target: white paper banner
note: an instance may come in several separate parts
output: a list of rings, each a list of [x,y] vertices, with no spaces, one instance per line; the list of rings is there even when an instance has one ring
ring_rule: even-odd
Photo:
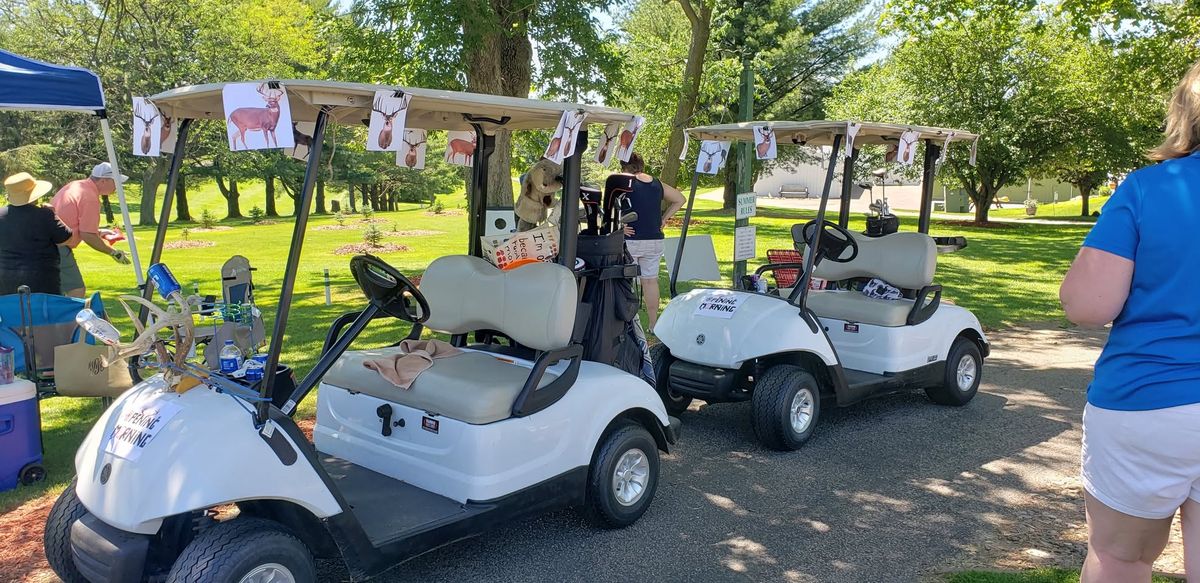
[[[617,149],[617,139],[621,132],[621,124],[614,122],[606,125],[598,138],[596,152],[594,159],[595,162],[603,166],[607,166],[612,160]]]
[[[756,256],[756,226],[735,227],[734,261],[742,261],[752,259]]]
[[[689,143],[689,135],[685,130],[683,133],[684,142],[679,156],[679,161],[685,161],[688,151]]]
[[[424,169],[427,146],[427,131],[422,129],[406,129],[401,137],[396,160],[398,166],[416,170]]]
[[[369,121],[367,151],[397,151],[401,135],[405,127],[407,110],[411,99],[411,95],[396,91],[380,90],[375,93],[372,103],[372,110]]]
[[[862,123],[848,122],[847,127],[845,145],[843,156],[847,158],[852,156],[855,140],[857,135],[861,129]]]
[[[754,126],[755,151],[757,159],[762,160],[775,159],[777,154],[776,136],[772,128],[768,126]]]
[[[307,161],[312,144],[312,137],[315,131],[315,122],[294,122],[292,125],[292,131],[294,146],[287,150],[288,155],[293,158],[298,160]]]
[[[738,294],[732,291],[724,290],[716,290],[706,293],[694,311],[692,315],[725,319],[731,319],[749,295],[745,294]]]
[[[620,139],[617,157],[621,162],[627,162],[634,150],[635,141],[645,122],[644,116],[635,116],[626,126],[624,130],[620,133]]]
[[[695,171],[706,174],[715,174],[725,165],[731,145],[730,141],[703,140],[701,143]]]
[[[911,165],[914,161],[920,133],[916,131],[910,130],[902,133],[899,139],[896,152],[896,162],[901,165],[906,166]]]
[[[134,96],[132,100],[133,126],[133,153],[138,156],[159,156],[161,151],[162,133],[162,118],[157,107],[143,97]]]
[[[160,153],[173,154],[175,149],[178,135],[178,125],[171,116],[162,115],[162,128],[160,136]]]
[[[476,146],[476,137],[473,130],[468,130],[464,131],[449,131],[447,134],[447,146],[445,156],[445,162],[453,165],[466,166],[471,166]]]
[[[955,132],[949,131],[943,143],[937,164],[939,166],[943,164],[946,161],[950,145],[955,135]]]
[[[556,128],[551,140],[542,156],[558,164],[562,164],[563,160],[573,154],[576,144],[578,130],[586,118],[586,112],[579,110],[574,111],[564,111]]]
[[[151,442],[183,408],[173,401],[177,400],[176,393],[153,393],[148,396],[144,395],[123,403],[120,415],[111,431],[107,434],[104,447],[104,452],[135,462]]]
[[[973,167],[977,165],[977,154],[978,136],[972,143],[970,149],[969,164]]]
[[[291,148],[295,145],[291,130],[292,121],[287,93],[283,86],[273,90],[267,83],[237,83],[225,85],[222,96],[230,147],[234,151],[282,148]]]

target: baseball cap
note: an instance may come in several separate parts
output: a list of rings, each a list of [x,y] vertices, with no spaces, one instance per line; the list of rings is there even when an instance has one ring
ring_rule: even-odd
[[[91,177],[98,178],[114,178],[114,174],[110,162],[103,162],[94,166],[94,167],[91,173]],[[122,174],[117,181],[123,183],[128,180],[128,176]]]

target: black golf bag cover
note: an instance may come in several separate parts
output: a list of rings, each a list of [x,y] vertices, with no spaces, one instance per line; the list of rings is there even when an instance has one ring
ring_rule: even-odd
[[[633,278],[637,276],[637,268],[625,250],[623,233],[618,231],[605,235],[593,235],[585,231],[578,236],[577,256],[584,261],[580,279],[582,288],[581,307],[588,315],[583,335],[584,359],[607,364],[641,377],[654,386],[654,376],[647,342],[638,317],[640,300],[633,287]]]

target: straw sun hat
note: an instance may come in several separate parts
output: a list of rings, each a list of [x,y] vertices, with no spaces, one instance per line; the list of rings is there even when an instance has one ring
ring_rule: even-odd
[[[21,172],[5,179],[4,186],[5,195],[12,206],[22,206],[30,203],[48,193],[52,188],[51,183],[47,181],[37,180],[27,172]]]

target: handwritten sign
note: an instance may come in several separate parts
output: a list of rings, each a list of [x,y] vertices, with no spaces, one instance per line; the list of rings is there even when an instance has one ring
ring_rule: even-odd
[[[514,235],[503,234],[494,236],[481,236],[482,249],[487,260],[497,267],[503,269],[511,263],[526,259],[533,259],[539,261],[551,261],[557,256],[559,248],[556,228],[548,226],[518,233]]]
[[[736,219],[746,219],[755,216],[756,212],[756,194],[752,192],[737,194],[736,203]]]
[[[139,397],[124,404],[115,425],[108,435],[104,451],[130,461],[136,461],[151,442],[162,430],[175,415],[182,411],[182,407],[173,402],[174,395],[160,393]]]
[[[692,315],[725,319],[731,319],[748,296],[730,291],[721,290],[710,292],[704,296],[694,311]]]
[[[756,226],[735,227],[734,261],[742,261],[752,259],[756,256]]]

